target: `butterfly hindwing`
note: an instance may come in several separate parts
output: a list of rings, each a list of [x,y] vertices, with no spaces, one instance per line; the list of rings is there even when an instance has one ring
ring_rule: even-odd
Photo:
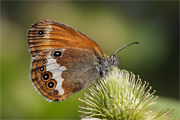
[[[98,73],[97,64],[98,61],[94,56],[93,52],[82,49],[76,48],[64,48],[62,49],[55,49],[50,51],[44,52],[33,60],[32,65],[31,75],[32,81],[41,94],[45,96],[47,98],[51,100],[61,101],[63,99],[67,98],[70,94],[75,92],[88,85],[98,77],[99,77]]]

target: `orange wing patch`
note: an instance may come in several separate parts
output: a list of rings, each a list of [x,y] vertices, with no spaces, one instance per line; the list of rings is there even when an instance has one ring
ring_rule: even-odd
[[[77,48],[81,48],[88,49],[94,52],[95,55],[99,58],[103,58],[106,56],[100,46],[94,41],[82,33],[75,29],[69,26],[62,23],[48,20],[43,20],[36,23],[29,29],[28,33],[28,37],[29,49],[31,53],[32,56],[34,56],[38,55],[47,50],[61,48],[68,47]]]

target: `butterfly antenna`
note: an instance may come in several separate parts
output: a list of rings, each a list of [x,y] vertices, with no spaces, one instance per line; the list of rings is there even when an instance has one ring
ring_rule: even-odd
[[[117,50],[112,56],[114,56],[120,51],[125,48],[127,48],[127,47],[132,45],[135,44],[139,44],[139,42],[134,42],[130,44],[122,47]]]

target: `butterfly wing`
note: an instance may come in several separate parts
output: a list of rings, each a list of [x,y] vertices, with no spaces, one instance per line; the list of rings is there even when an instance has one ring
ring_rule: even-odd
[[[28,42],[29,48],[32,58],[31,78],[33,83],[40,92],[43,95],[47,98],[51,100],[61,101],[63,99],[67,98],[71,94],[75,92],[88,85],[98,77],[99,77],[98,68],[97,66],[100,58],[101,59],[106,56],[100,47],[92,40],[83,34],[71,27],[61,23],[47,20],[43,20],[36,23],[29,29],[28,34]]]
[[[93,51],[96,57],[101,58],[105,57],[106,56],[100,46],[94,41],[82,33],[75,29],[69,26],[59,22],[48,20],[41,20],[43,21],[38,21],[38,22],[32,25],[28,32],[28,43],[30,52],[33,57],[40,54],[45,51],[58,48],[70,47],[73,48],[80,48],[87,49]]]

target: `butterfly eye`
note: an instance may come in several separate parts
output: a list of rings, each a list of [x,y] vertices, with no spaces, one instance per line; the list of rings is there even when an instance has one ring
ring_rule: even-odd
[[[57,58],[62,56],[62,51],[61,50],[57,50],[52,52],[52,56],[53,58]]]
[[[44,31],[43,30],[39,30],[38,33],[38,35],[42,36],[44,33]]]
[[[43,81],[47,81],[51,79],[52,75],[50,72],[44,72],[41,77]]]
[[[42,73],[46,71],[46,68],[43,66],[39,68],[39,72]]]
[[[55,80],[51,80],[47,82],[46,85],[48,89],[54,89],[56,85],[56,81]],[[54,94],[54,91],[53,92]]]
[[[43,65],[47,64],[47,60],[46,59],[42,59],[41,61],[42,65]]]

